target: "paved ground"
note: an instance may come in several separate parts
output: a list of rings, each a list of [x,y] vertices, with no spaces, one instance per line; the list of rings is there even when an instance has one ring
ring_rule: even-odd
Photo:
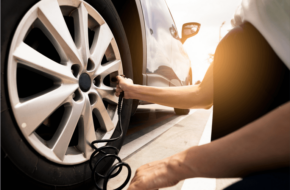
[[[172,108],[156,105],[148,105],[146,106],[140,106],[136,114],[132,117],[125,143],[120,152],[120,157],[131,166],[133,174],[134,174],[137,168],[146,163],[170,156],[192,146],[200,145],[209,142],[211,130],[211,118],[212,110],[191,110],[189,114],[185,116],[176,116]],[[232,183],[233,183],[239,179],[217,179],[196,178],[194,179],[188,179],[179,183],[175,187],[165,188],[165,190],[220,190]],[[15,178],[18,183],[14,183],[10,181],[6,181],[10,189],[30,189],[34,189],[26,178],[22,179],[18,179],[19,171],[14,172],[14,171],[10,169],[14,166],[6,164],[4,165],[12,171],[8,176],[5,172],[6,179],[13,179]],[[111,190],[118,186],[124,179],[127,175],[125,169],[124,172],[109,183],[108,189]],[[96,190],[95,189],[92,184],[87,190]],[[2,159],[3,162],[4,155]]]
[[[164,158],[179,152],[193,146],[208,143],[210,138],[212,109],[206,110],[191,110],[190,114],[186,116],[176,116],[172,108],[156,105],[148,105],[139,107],[136,114],[132,117],[125,144],[120,153],[120,155],[131,167],[133,175],[137,168],[146,163]],[[199,178],[197,179],[190,179],[182,181],[175,186],[168,188],[164,188],[164,190],[189,190],[193,189],[202,190],[202,189],[209,190],[219,190],[240,179],[213,179]],[[127,171],[125,169],[119,176],[109,182],[108,189],[113,189],[120,185],[123,182],[127,175]]]

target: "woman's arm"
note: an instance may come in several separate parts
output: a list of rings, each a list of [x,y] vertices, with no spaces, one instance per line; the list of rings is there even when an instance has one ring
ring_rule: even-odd
[[[128,190],[148,190],[171,186],[186,178],[199,177],[224,178],[225,177],[241,177],[254,172],[282,167],[289,166],[290,154],[290,101],[270,113],[240,129],[222,138],[205,145],[190,148],[182,152],[162,160],[150,163],[140,167],[137,171],[132,181]]]
[[[119,85],[117,85],[116,94],[119,97],[120,92],[124,91],[124,98],[129,99],[137,99],[149,102],[163,105],[172,107],[185,109],[190,108],[211,108],[213,101],[213,64],[211,64],[201,84],[199,85],[188,86],[176,87],[153,87],[137,85],[134,85],[130,79],[125,79],[122,77],[118,76]]]

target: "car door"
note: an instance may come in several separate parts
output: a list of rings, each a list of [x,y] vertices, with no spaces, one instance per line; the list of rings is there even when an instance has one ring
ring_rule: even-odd
[[[167,7],[165,0],[140,0],[142,6],[145,23],[146,31],[147,53],[147,64],[146,69],[147,81],[147,85],[152,86],[169,86],[171,75],[174,74],[172,67],[172,36],[170,32],[170,29],[172,25],[172,19]]]
[[[191,66],[191,62],[188,55],[185,50],[184,51],[183,45],[180,40],[180,36],[179,36],[177,28],[175,24],[174,18],[173,17],[168,7],[168,10],[170,13],[172,20],[172,26],[170,30],[171,31],[172,39],[172,54],[171,56],[172,68],[175,73],[176,78],[171,78],[170,81],[170,86],[177,86],[188,85],[188,74]]]

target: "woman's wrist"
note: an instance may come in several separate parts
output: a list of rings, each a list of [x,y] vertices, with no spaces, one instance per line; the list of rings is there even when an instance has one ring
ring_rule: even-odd
[[[177,177],[179,181],[184,179],[189,178],[197,177],[194,170],[191,168],[193,168],[193,164],[192,162],[190,163],[187,162],[188,156],[188,150],[184,150],[186,151],[183,151],[170,157],[169,156],[169,161],[168,166],[169,170],[171,170],[173,174]]]
[[[127,86],[125,93],[127,93],[127,95],[128,99],[137,99],[136,96],[136,89],[138,85],[132,84],[131,84]]]

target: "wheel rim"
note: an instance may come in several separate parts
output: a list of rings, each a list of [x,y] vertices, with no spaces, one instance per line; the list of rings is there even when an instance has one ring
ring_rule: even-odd
[[[89,159],[92,152],[90,142],[99,139],[106,139],[111,137],[117,125],[117,108],[118,99],[114,94],[115,83],[109,79],[123,73],[120,55],[117,44],[111,31],[106,22],[97,11],[85,2],[78,0],[67,1],[63,0],[42,0],[28,11],[18,26],[13,38],[8,59],[8,90],[12,109],[18,125],[25,138],[34,149],[49,160],[59,164],[70,165],[81,163]],[[49,43],[51,43],[57,53],[59,60],[50,55],[52,51],[48,51]],[[43,42],[42,38],[38,38],[35,31],[44,34],[49,42]],[[72,18],[74,36],[65,18]],[[91,39],[88,30],[92,32]],[[50,81],[48,86],[44,81]],[[104,142],[98,146],[104,146]],[[45,47],[44,50],[38,47]]]

